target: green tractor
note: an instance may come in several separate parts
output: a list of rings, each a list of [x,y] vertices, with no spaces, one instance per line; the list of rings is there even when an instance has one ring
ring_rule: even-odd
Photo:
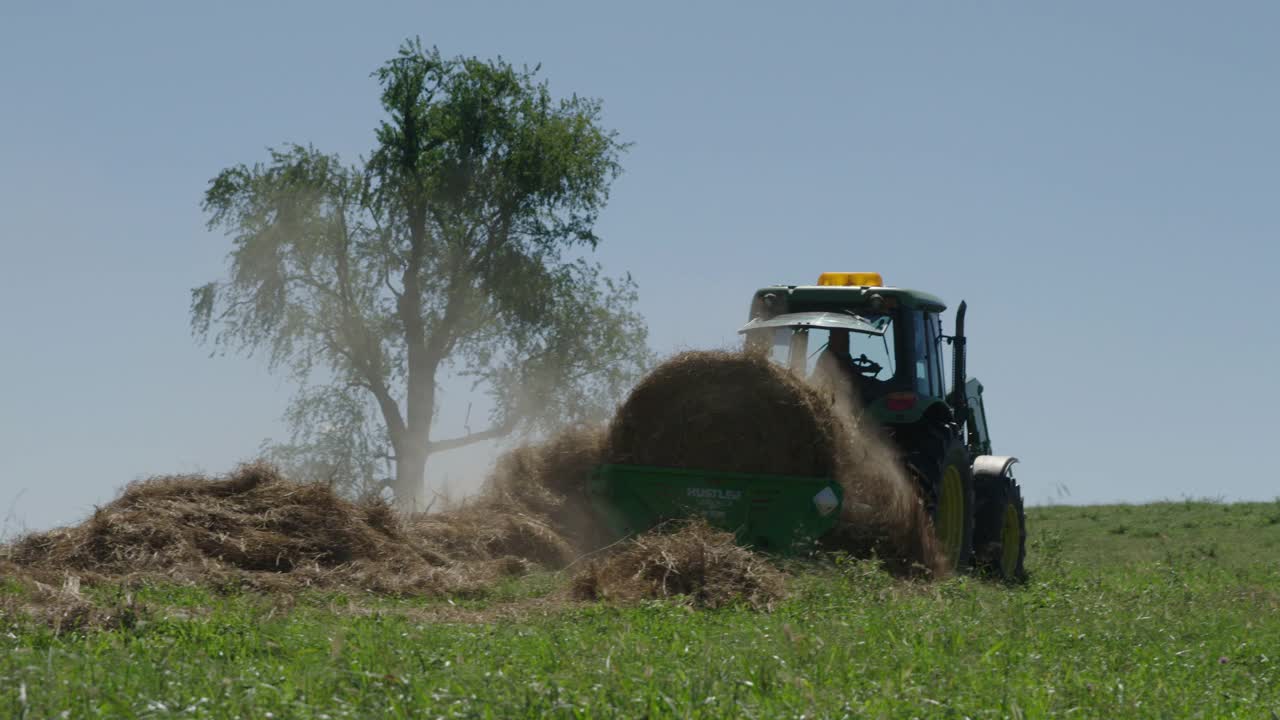
[[[1011,469],[1017,458],[993,455],[980,383],[966,376],[964,323],[966,303],[956,309],[954,334],[944,335],[939,315],[947,308],[939,298],[924,292],[885,286],[878,273],[824,273],[813,286],[771,286],[755,291],[748,322],[741,330],[749,350],[766,354],[805,378],[832,368],[844,375],[855,403],[880,424],[900,454],[933,521],[939,540],[956,570],[976,569],[981,573],[1011,581],[1023,580],[1026,536],[1023,499]],[[624,533],[642,530],[667,517],[697,514],[738,533],[742,541],[767,549],[784,551],[798,538],[817,538],[834,527],[843,493],[830,479],[780,477],[617,465],[598,468],[591,485],[596,507],[615,530]],[[943,366],[944,342],[952,347],[951,383],[948,389]]]

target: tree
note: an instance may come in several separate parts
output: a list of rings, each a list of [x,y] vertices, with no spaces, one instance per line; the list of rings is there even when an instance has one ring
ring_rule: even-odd
[[[421,506],[426,459],[434,453],[564,422],[602,417],[648,363],[645,326],[635,310],[636,288],[630,277],[610,278],[586,258],[600,241],[593,229],[626,146],[600,124],[601,103],[575,96],[555,101],[533,70],[472,58],[448,59],[412,40],[375,73],[387,117],[377,130],[375,147],[367,161],[350,166],[307,145],[271,150],[268,162],[227,168],[211,180],[203,201],[211,230],[222,228],[232,237],[228,278],[192,290],[191,319],[196,336],[224,350],[266,353],[272,369],[287,369],[302,386],[288,413],[294,440],[279,456],[306,457],[315,475],[343,482],[367,482],[381,458],[394,463],[392,487],[401,507]],[[440,379],[449,371],[465,377],[493,400],[489,427],[450,438],[433,438]]]

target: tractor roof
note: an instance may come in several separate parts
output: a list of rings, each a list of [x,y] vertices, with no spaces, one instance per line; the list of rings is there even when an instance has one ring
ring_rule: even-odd
[[[929,293],[910,289],[878,286],[779,285],[762,288],[756,292],[756,298],[763,298],[770,293],[785,300],[782,312],[796,312],[814,306],[830,307],[837,306],[860,307],[870,304],[873,297],[878,295],[886,300],[895,300],[906,308],[940,312],[946,309],[945,303],[939,298]]]

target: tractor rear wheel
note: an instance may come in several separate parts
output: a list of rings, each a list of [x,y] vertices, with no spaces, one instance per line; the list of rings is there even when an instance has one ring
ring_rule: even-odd
[[[975,564],[981,573],[1009,582],[1016,583],[1025,581],[1026,525],[1024,503],[1018,484],[1013,478],[1004,475],[996,477],[977,477],[978,508],[975,535]]]
[[[911,463],[925,481],[930,514],[939,543],[946,554],[951,568],[957,571],[970,567],[973,548],[975,517],[975,494],[967,448],[957,440],[948,442],[941,460],[928,461],[918,457]]]

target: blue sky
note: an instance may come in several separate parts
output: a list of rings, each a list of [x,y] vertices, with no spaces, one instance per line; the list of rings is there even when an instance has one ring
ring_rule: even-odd
[[[1165,498],[1272,499],[1280,493],[1268,454],[1280,395],[1280,335],[1270,313],[1280,231],[1280,5],[1273,3],[805,3],[395,3],[83,3],[4,0],[0,12],[0,514],[8,532],[75,521],[130,480],[157,472],[222,471],[253,455],[264,437],[283,435],[279,417],[292,388],[255,359],[211,358],[188,334],[188,289],[221,275],[228,241],[205,230],[199,203],[206,182],[224,166],[261,159],[271,144],[305,142],[353,160],[370,149],[379,112],[371,72],[413,34],[445,52],[539,63],[554,92],[603,98],[607,123],[633,144],[600,225],[602,263],[636,278],[657,351],[730,345],[757,285],[812,282],[823,270],[876,270],[892,283],[969,301],[970,370],[985,382],[996,449],[1023,457],[1020,476],[1031,502],[1137,502]],[[480,475],[493,449],[479,448],[438,462],[428,472],[462,490]],[[462,387],[450,385],[442,424],[457,425],[467,401]]]

